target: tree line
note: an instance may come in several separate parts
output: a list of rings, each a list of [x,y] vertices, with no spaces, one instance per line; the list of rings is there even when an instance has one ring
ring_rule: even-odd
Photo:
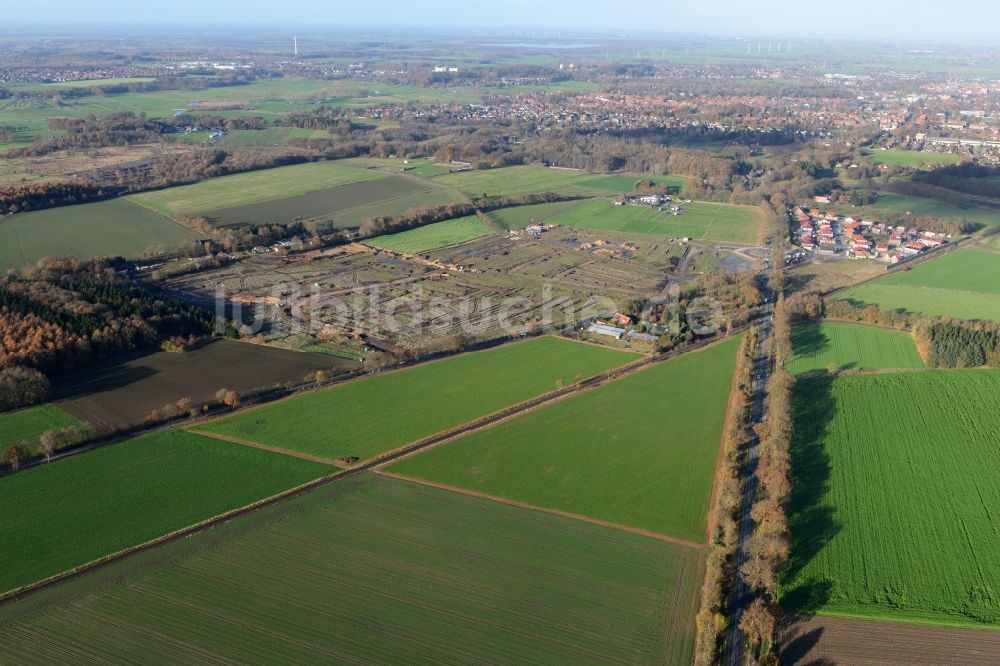
[[[779,577],[790,555],[790,542],[787,513],[791,489],[791,463],[790,448],[794,427],[792,404],[794,378],[783,369],[784,361],[790,358],[791,316],[784,306],[783,297],[779,296],[779,302],[775,310],[773,329],[774,333],[772,353],[775,368],[768,382],[766,405],[767,419],[754,426],[758,442],[759,457],[755,473],[758,492],[750,511],[754,527],[746,545],[746,558],[738,574],[755,597],[740,617],[740,626],[760,664],[778,664],[774,650],[775,636],[780,610],[777,601]]]
[[[122,188],[105,186],[78,180],[66,182],[41,182],[22,184],[0,184],[0,214],[11,214],[59,206],[97,201],[117,196],[122,193]]]
[[[1000,182],[997,178],[1000,173],[1000,169],[967,161],[955,165],[951,165],[928,171],[918,171],[912,175],[912,180],[917,183],[923,184],[963,193],[995,199],[1000,199]]]
[[[362,239],[400,231],[442,221],[508,207],[555,202],[574,198],[551,192],[540,193],[513,195],[486,195],[475,198],[472,202],[420,207],[395,216],[378,216],[366,219],[361,223],[358,234]]]
[[[746,447],[751,439],[750,421],[754,358],[759,345],[759,332],[754,330],[744,336],[737,358],[733,388],[724,428],[723,455],[718,473],[716,503],[712,510],[713,522],[711,526],[705,576],[701,590],[700,609],[696,617],[695,665],[702,666],[718,663],[719,651],[728,625],[727,612],[739,535],[738,518],[742,497],[742,483],[740,469]]]
[[[112,261],[43,260],[36,266],[9,272],[0,279],[0,369],[5,373],[0,385],[0,409],[9,409],[39,402],[48,392],[47,375],[123,352],[149,347],[173,336],[210,335],[214,322],[212,313],[176,300],[154,294],[116,272],[123,264]]]
[[[160,121],[153,121],[130,112],[115,112],[97,119],[93,115],[82,119],[59,118],[50,120],[49,125],[52,130],[65,132],[64,134],[35,142],[29,145],[8,150],[5,157],[10,158],[39,156],[63,150],[82,150],[113,146],[125,146],[152,142],[160,140],[166,124]]]

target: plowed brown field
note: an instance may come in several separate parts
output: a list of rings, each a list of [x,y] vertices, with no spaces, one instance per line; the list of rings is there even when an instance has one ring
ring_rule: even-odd
[[[932,626],[882,621],[817,616],[794,623],[785,634],[780,653],[782,665],[815,666],[833,664],[868,666],[904,665],[909,666],[939,666],[947,664],[1000,664],[1000,631]]]

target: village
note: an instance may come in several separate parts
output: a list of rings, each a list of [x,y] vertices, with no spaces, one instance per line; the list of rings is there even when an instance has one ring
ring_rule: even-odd
[[[834,256],[839,255],[852,259],[871,259],[893,264],[937,248],[949,242],[950,236],[943,232],[911,226],[893,226],[886,223],[840,215],[813,208],[807,210],[796,206],[792,211],[799,243],[803,249],[808,252]]]

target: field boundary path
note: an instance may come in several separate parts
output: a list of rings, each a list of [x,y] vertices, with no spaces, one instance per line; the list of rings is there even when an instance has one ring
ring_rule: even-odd
[[[317,456],[302,452],[277,447],[208,431],[194,430],[185,427],[184,430],[200,436],[267,451],[286,455],[340,468],[346,468],[346,465],[333,459]]]
[[[744,482],[739,519],[739,538],[734,569],[734,577],[728,629],[727,648],[724,663],[728,666],[743,666],[746,662],[745,654],[746,638],[738,626],[743,611],[753,599],[739,571],[748,558],[747,546],[753,527],[750,511],[757,494],[757,481],[755,473],[759,455],[759,439],[755,432],[746,451],[741,471]],[[770,356],[765,349],[765,343],[771,332],[770,314],[773,310],[773,298],[764,306],[764,317],[760,327],[759,341],[753,368],[751,422],[755,424],[762,422],[765,416],[766,385],[770,370]]]
[[[383,469],[376,469],[374,473],[403,481],[467,495],[525,509],[551,514],[640,535],[693,549],[702,550],[707,549],[707,544],[688,541],[660,533],[609,521],[603,520],[580,514],[523,502],[500,496],[476,491],[469,489],[390,472]]]
[[[722,343],[758,322],[754,320],[731,331],[729,336],[704,339],[682,349],[675,349],[639,359],[627,364],[604,372],[575,384],[532,398],[476,420],[430,436],[373,457],[352,468],[319,478],[291,489],[140,544],[125,549],[20,588],[0,594],[0,605],[5,605],[97,570],[136,554],[171,543],[265,508],[274,506],[344,479],[373,470],[409,455],[472,431],[491,425],[520,413],[563,398],[569,394],[598,387],[656,363]]]

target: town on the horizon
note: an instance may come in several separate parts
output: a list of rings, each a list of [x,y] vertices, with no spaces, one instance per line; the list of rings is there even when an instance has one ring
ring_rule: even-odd
[[[241,5],[146,7],[113,1],[86,15],[59,1],[12,9],[0,31],[0,545],[0,663],[642,664],[754,666],[785,664],[963,664],[1000,662],[1000,563],[995,513],[1000,483],[1000,45],[991,45],[989,7],[971,27],[963,0],[946,10],[845,4],[826,23],[783,0],[671,8],[669,23],[647,2],[449,7],[385,0],[379,8]]]

